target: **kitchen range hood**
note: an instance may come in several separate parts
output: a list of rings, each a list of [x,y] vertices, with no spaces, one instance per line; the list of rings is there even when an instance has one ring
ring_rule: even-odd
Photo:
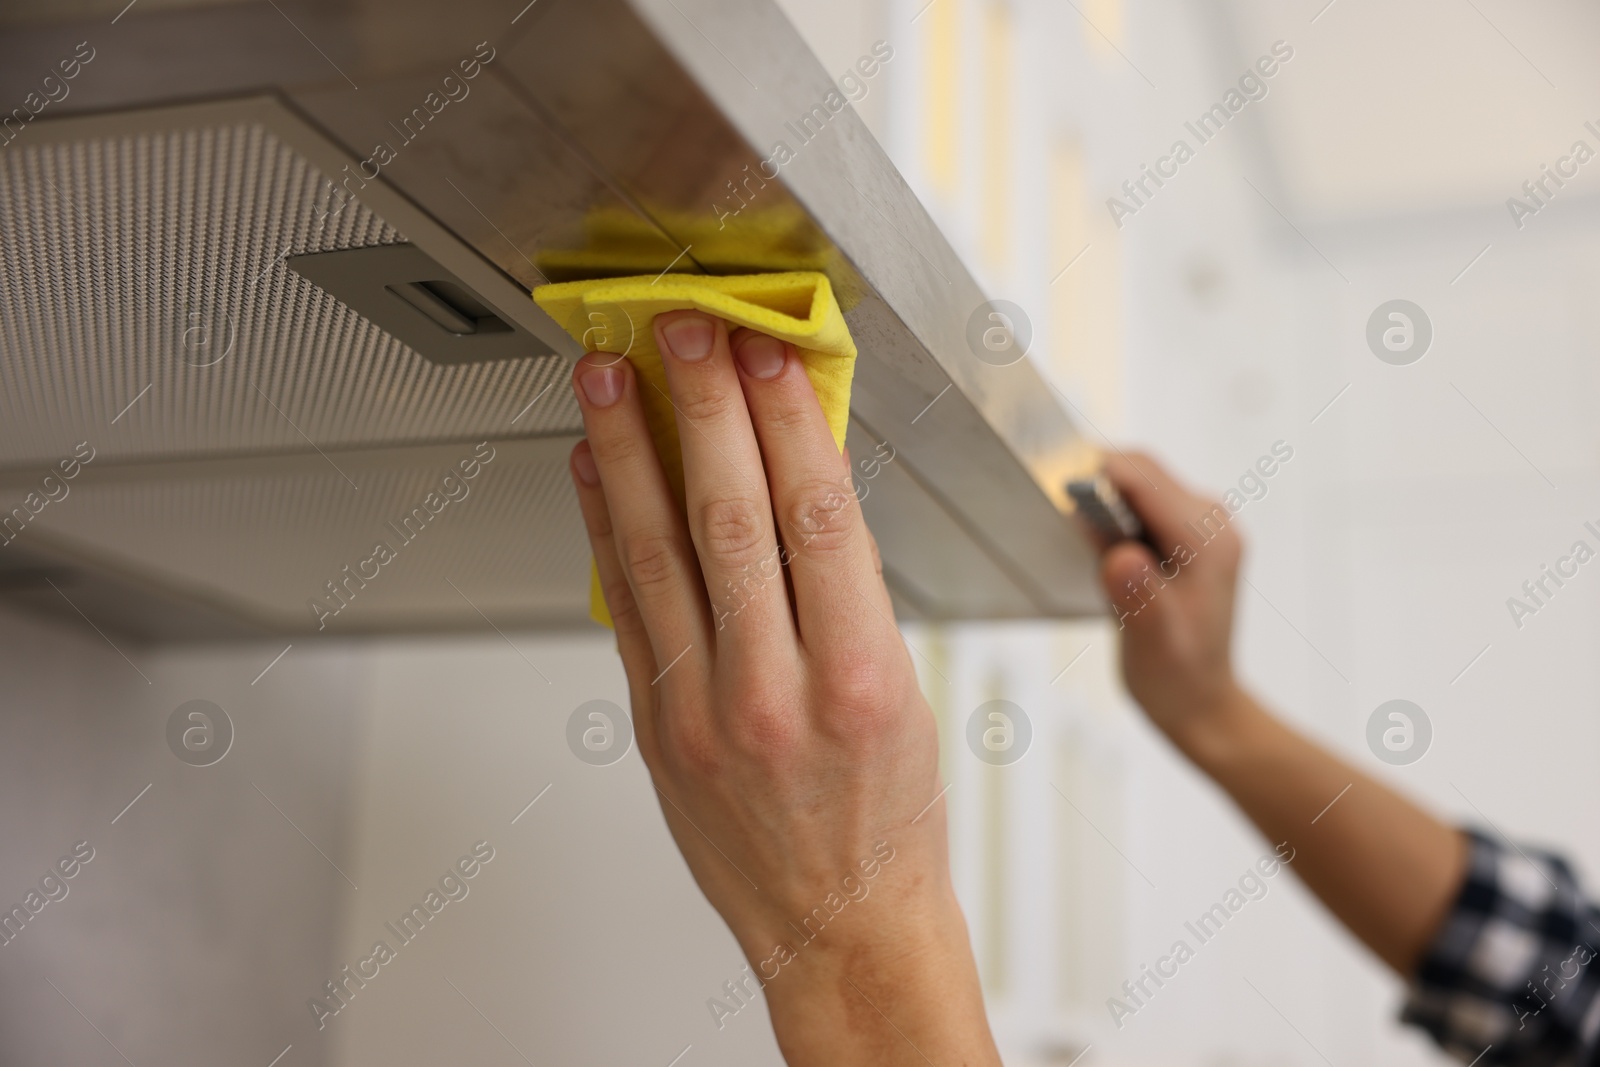
[[[1092,552],[1073,517],[1064,484],[1095,461],[1032,363],[981,360],[968,334],[986,299],[855,113],[827,107],[835,84],[770,0],[538,0],[534,2],[32,2],[0,13],[0,108],[0,190],[0,600],[151,640],[586,625],[588,552],[565,464],[582,426],[566,380],[579,349],[527,295],[545,281],[655,273],[823,270],[830,278],[860,349],[848,441],[897,607],[910,619],[1060,617],[1101,612]]]

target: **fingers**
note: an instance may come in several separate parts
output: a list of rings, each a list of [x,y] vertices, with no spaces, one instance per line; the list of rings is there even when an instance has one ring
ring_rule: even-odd
[[[882,628],[892,617],[890,602],[874,561],[874,550],[851,485],[849,468],[836,445],[813,388],[792,346],[749,330],[740,330],[733,338],[740,379],[755,428],[790,571],[801,640],[809,650],[825,652],[830,646],[859,645],[860,634]]]
[[[1152,541],[1165,553],[1181,536],[1182,524],[1189,516],[1183,503],[1189,496],[1156,461],[1140,453],[1120,453],[1106,456],[1104,472],[1124,497],[1143,523]]]
[[[571,454],[569,464],[605,599],[614,627],[619,651],[631,691],[636,695],[647,692],[658,670],[648,635],[618,554],[614,531],[596,463],[588,441],[580,441]],[[654,751],[654,721],[641,721],[638,709],[652,707],[655,702],[635,699],[635,726],[642,752]]]
[[[605,600],[612,620],[620,654],[631,683],[637,674],[642,674],[646,683],[653,676],[654,658],[643,622],[618,556],[614,532],[596,464],[589,443],[585,439],[576,445],[569,458],[569,465]]]
[[[589,450],[597,472],[613,551],[648,639],[655,663],[668,664],[692,645],[708,645],[709,621],[697,562],[685,525],[653,446],[638,393],[638,380],[630,363],[591,353],[574,367],[573,379],[588,437]],[[579,486],[587,523],[596,505],[591,487]],[[614,583],[606,590],[613,613],[627,605],[610,598]],[[595,554],[599,566],[603,546],[597,543]],[[574,459],[574,476],[582,474]],[[590,522],[591,541],[597,526]]]
[[[677,419],[683,462],[688,525],[700,562],[719,651],[765,658],[787,643],[792,648],[793,626],[778,553],[778,539],[760,450],[730,351],[726,323],[697,311],[676,311],[657,316],[654,326]]]
[[[1191,492],[1149,456],[1134,454],[1107,458],[1106,472],[1139,514],[1160,554],[1156,558],[1143,546],[1125,541],[1109,548],[1102,557],[1102,581],[1125,626],[1131,625],[1126,613],[1136,613],[1142,621],[1166,616],[1168,604],[1148,611],[1146,605],[1155,605],[1155,591],[1173,580],[1229,603],[1242,556],[1242,541],[1233,524],[1233,516],[1225,506]]]
[[[1102,556],[1100,571],[1101,583],[1121,626],[1147,624],[1159,610],[1158,604],[1163,603],[1155,595],[1161,586],[1157,570],[1159,564],[1146,546],[1134,541],[1123,541],[1113,545]]]
[[[1192,492],[1152,458],[1142,453],[1108,455],[1105,465],[1106,474],[1138,515],[1165,559],[1181,544],[1193,546],[1196,538],[1207,539],[1227,529],[1231,517],[1225,509]]]

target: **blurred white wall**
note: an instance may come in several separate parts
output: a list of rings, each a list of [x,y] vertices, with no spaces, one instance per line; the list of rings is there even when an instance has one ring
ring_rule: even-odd
[[[285,1064],[332,1063],[325,1048],[306,1040],[304,992],[322,980],[338,925],[349,817],[350,775],[357,759],[354,708],[365,688],[361,661],[343,648],[297,649],[259,683],[251,684],[282,646],[156,651],[97,634],[88,626],[59,625],[0,611],[0,677],[5,678],[4,721],[0,726],[0,855],[6,857],[0,911],[19,906],[38,912],[0,948],[0,1064],[162,1062],[187,1067],[225,1063],[266,1064],[293,1045]],[[219,762],[202,768],[178,760],[166,743],[167,722],[175,708],[196,699],[223,706],[233,725],[233,743]],[[38,907],[26,898],[80,841],[91,858],[64,881],[65,896]],[[36,900],[62,891],[53,883]]]
[[[362,891],[347,892],[336,966],[353,965],[383,939],[398,956],[327,1025],[321,1036],[339,1067],[447,1062],[608,1064],[667,1064],[689,1047],[683,1065],[781,1063],[762,1008],[745,1010],[719,1030],[705,1004],[745,965],[736,943],[699,892],[669,836],[636,745],[605,767],[583,763],[567,745],[568,720],[577,707],[598,699],[627,707],[626,684],[608,634],[562,638],[416,640],[389,642],[364,657],[374,682],[362,713],[366,744],[355,805],[353,876]],[[393,925],[478,841],[488,841],[495,856],[412,942],[402,947]]]

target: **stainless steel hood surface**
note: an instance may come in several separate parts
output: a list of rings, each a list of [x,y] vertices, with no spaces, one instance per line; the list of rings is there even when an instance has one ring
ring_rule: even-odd
[[[822,103],[835,86],[771,3],[679,0],[540,0],[517,13],[491,3],[78,5],[72,22],[25,5],[0,18],[0,100],[20,104],[0,142],[0,597],[152,639],[585,624],[587,555],[564,461],[582,426],[564,380],[578,349],[526,295],[541,282],[607,274],[822,269],[833,281],[861,350],[849,434],[853,456],[894,455],[866,480],[864,501],[901,611],[926,618],[1065,616],[1101,611],[1091,553],[1071,518],[1063,483],[1094,460],[1030,362],[996,368],[973,355],[966,329],[983,295],[856,115],[846,107],[801,145],[791,123]],[[347,258],[410,265],[391,306],[381,277],[349,304],[310,279],[307,256],[384,246],[397,254]],[[430,344],[383,309],[469,330],[461,316],[506,332],[483,346]],[[780,141],[800,145],[775,179],[759,167]]]

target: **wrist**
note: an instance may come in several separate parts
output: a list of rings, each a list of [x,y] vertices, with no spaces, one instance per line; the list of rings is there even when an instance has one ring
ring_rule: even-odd
[[[1171,732],[1174,743],[1198,767],[1212,777],[1241,757],[1270,718],[1254,699],[1230,677],[1225,684],[1207,696],[1180,718],[1183,726]]]
[[[858,903],[848,903],[839,914],[830,915],[825,907],[797,917],[767,935],[755,951],[747,951],[751,969],[761,980],[768,1003],[805,1002],[821,988],[831,987],[843,975],[863,971],[913,974],[930,962],[971,954],[965,921],[948,880],[929,879],[941,884],[917,887],[915,894],[895,894],[886,886]]]
[[[792,934],[784,963],[758,961],[753,966],[764,976],[764,994],[777,1038],[789,1064],[836,1064],[842,1062],[923,1063],[925,1054],[938,1062],[997,1063],[965,922],[952,891],[941,890],[914,901],[885,901],[884,914],[858,914],[854,923],[833,926],[809,941]]]

